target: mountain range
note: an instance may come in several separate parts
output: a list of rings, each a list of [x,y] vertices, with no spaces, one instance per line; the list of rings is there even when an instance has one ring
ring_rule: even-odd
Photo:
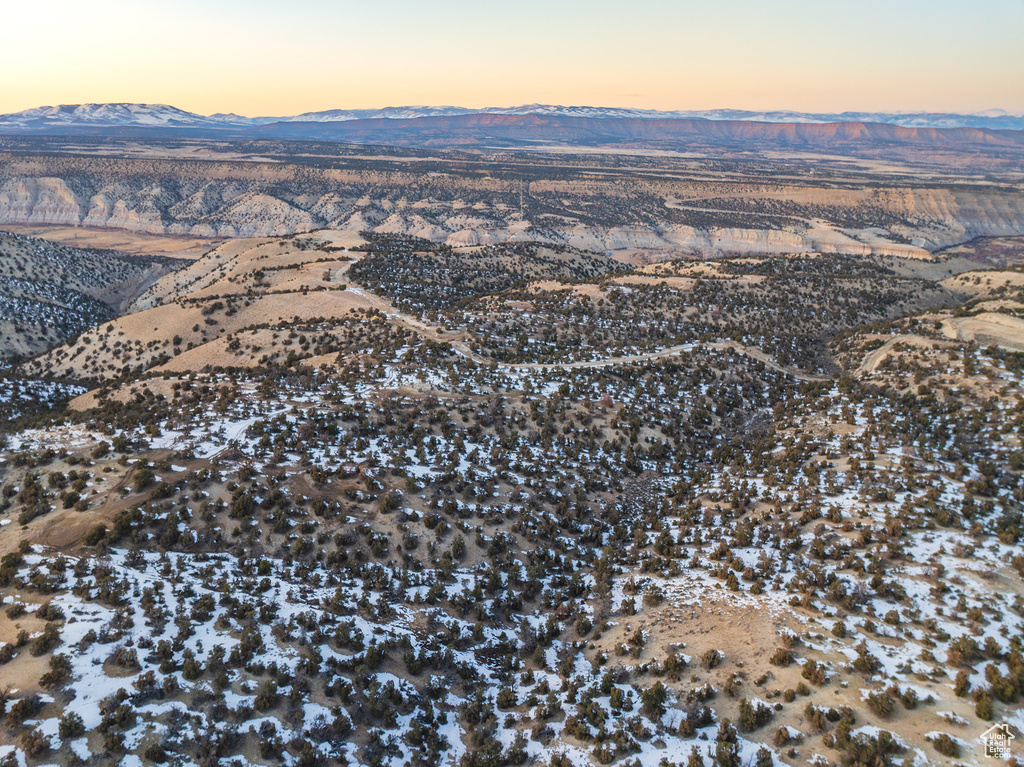
[[[919,112],[868,112],[808,113],[792,111],[755,111],[728,109],[697,111],[665,111],[608,107],[572,106],[533,104],[510,107],[475,109],[452,106],[405,106],[376,109],[338,109],[305,113],[289,116],[266,116],[250,117],[221,113],[205,116],[162,104],[109,103],[45,106],[0,116],[0,132],[12,133],[41,132],[59,133],[78,128],[156,128],[222,130],[230,131],[280,123],[327,123],[360,120],[392,119],[405,120],[427,117],[452,117],[470,115],[500,115],[591,118],[604,119],[738,121],[773,123],[872,123],[914,128],[977,128],[987,130],[1024,130],[1024,116],[996,109],[970,114]]]

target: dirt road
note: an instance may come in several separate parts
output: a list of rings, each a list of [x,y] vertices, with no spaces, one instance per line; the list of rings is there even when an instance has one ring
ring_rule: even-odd
[[[596,368],[633,364],[674,357],[700,348],[702,344],[689,343],[634,355],[601,358],[603,359],[557,363],[524,363],[518,364],[498,363],[499,370],[562,370]],[[448,338],[436,328],[411,315],[401,312],[386,300],[361,288],[350,287],[351,292],[368,300],[392,321],[433,340],[449,343],[456,352],[482,365],[490,365],[493,361],[475,352],[462,340]],[[828,381],[831,377],[812,374],[779,364],[772,356],[757,348],[744,346],[733,342],[712,342],[702,346],[709,349],[728,350],[758,360],[771,369],[781,372],[803,381]]]

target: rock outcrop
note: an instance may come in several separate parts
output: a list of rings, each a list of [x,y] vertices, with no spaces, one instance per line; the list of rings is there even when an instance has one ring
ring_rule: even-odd
[[[522,198],[519,183],[490,177],[309,168],[281,163],[150,161],[108,159],[0,156],[0,224],[87,226],[145,233],[229,238],[278,236],[324,228],[410,235],[457,247],[527,240],[545,241],[631,257],[641,253],[654,259],[684,255],[773,254],[816,252],[927,257],[929,253],[980,236],[1024,235],[1024,199],[1016,189],[959,185],[866,189],[820,184],[719,182],[715,184],[671,178],[647,181],[642,197],[623,190],[617,177],[583,182],[557,176],[536,180]]]

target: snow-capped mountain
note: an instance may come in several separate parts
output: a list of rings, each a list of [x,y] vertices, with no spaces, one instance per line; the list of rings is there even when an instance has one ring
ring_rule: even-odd
[[[221,113],[205,116],[161,104],[110,103],[46,106],[0,116],[0,131],[15,132],[58,131],[69,128],[158,128],[235,130],[268,124],[303,122],[323,123],[370,119],[414,119],[426,117],[447,117],[472,114],[525,115],[594,118],[734,120],[779,123],[819,123],[852,122],[882,123],[910,127],[948,128],[971,127],[986,129],[1024,129],[1024,115],[1012,114],[996,109],[970,114],[915,112],[871,112],[807,113],[791,111],[755,111],[728,109],[693,111],[666,111],[627,108],[531,104],[512,107],[493,107],[478,109],[453,106],[406,106],[377,109],[339,109],[311,112],[290,116],[264,116],[252,117]]]
[[[361,119],[410,119],[426,117],[472,114],[523,115],[527,114],[606,119],[622,118],[643,119],[692,119],[803,123],[860,122],[893,124],[908,127],[973,127],[993,129],[1024,129],[1024,115],[1014,115],[998,109],[972,114],[905,112],[885,112],[806,113],[791,111],[755,111],[730,109],[665,111],[629,108],[530,104],[511,107],[491,107],[476,109],[449,106],[433,107],[421,106],[395,107],[373,110],[331,110],[286,117],[267,117],[253,118],[253,124],[267,124],[275,122],[328,122]]]
[[[204,127],[221,125],[226,122],[227,115],[206,117],[167,105],[157,104],[110,103],[106,104],[90,104],[45,106],[0,116],[0,126],[19,126],[27,128],[42,128],[56,126],[137,126],[160,127]]]
[[[913,112],[871,112],[807,113],[783,110],[773,111],[755,111],[731,109],[675,111],[665,111],[642,109],[530,104],[517,107],[483,109],[478,112],[498,114],[530,114],[602,118],[732,120],[781,123],[814,123],[859,122],[892,124],[907,127],[974,127],[992,129],[1024,129],[1024,115],[1014,115],[998,109],[969,114]]]
[[[388,107],[380,109],[330,110],[305,113],[293,116],[253,118],[261,124],[276,122],[329,122],[362,119],[412,119],[424,117],[454,116],[498,111],[489,109],[480,110],[453,106],[404,106],[400,107]]]

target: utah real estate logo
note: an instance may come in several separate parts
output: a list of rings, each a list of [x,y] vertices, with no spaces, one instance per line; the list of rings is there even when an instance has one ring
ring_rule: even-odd
[[[1015,737],[1011,731],[1009,725],[1005,723],[1000,723],[990,728],[979,737],[985,744],[985,756],[1001,759],[1008,759],[1010,754],[1010,743]]]

